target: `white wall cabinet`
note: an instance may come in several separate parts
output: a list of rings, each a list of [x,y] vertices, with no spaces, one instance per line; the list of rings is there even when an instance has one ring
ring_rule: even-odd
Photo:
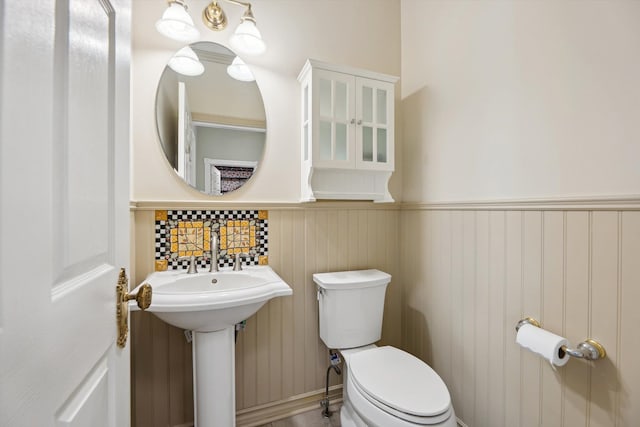
[[[302,109],[301,140],[302,171],[301,182],[302,201],[314,201],[318,199],[341,199],[372,200],[378,202],[394,202],[388,191],[388,181],[394,169],[394,87],[397,77],[344,66],[339,66],[309,59],[300,74]]]

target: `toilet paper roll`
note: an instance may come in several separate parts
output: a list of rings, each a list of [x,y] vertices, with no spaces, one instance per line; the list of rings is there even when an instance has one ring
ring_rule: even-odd
[[[552,365],[561,366],[565,365],[571,357],[562,350],[562,346],[570,346],[566,338],[556,335],[548,331],[530,324],[524,324],[519,328],[516,339],[516,343],[529,350],[540,355],[549,361]]]

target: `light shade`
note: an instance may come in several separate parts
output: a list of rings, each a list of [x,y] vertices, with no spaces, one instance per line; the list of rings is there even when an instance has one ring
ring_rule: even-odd
[[[266,45],[262,39],[261,35],[254,22],[249,19],[243,19],[229,40],[230,43],[233,48],[240,53],[252,55],[262,54],[266,49]]]
[[[162,34],[171,39],[182,42],[189,42],[196,41],[200,36],[199,30],[195,27],[193,21],[186,10],[186,6],[181,2],[172,1],[163,14],[161,19],[156,22],[156,29]]]
[[[169,60],[168,66],[176,72],[186,76],[198,76],[204,72],[204,65],[199,60],[199,59],[195,53],[189,46],[186,46],[180,50]]]
[[[236,56],[232,62],[232,64],[227,67],[227,73],[233,78],[240,81],[250,82],[256,80],[249,68],[240,57]]]

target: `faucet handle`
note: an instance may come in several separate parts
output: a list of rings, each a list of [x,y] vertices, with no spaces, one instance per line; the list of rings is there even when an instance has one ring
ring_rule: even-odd
[[[196,256],[193,255],[189,256],[179,257],[178,260],[183,260],[188,259],[189,261],[189,265],[187,270],[187,274],[194,274],[198,272],[197,270],[196,263]]]
[[[241,257],[246,257],[249,255],[244,253],[239,252],[235,254],[234,260],[234,264],[233,271],[242,271],[242,264]]]

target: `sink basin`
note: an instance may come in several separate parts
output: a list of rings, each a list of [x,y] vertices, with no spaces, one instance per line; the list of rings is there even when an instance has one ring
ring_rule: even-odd
[[[206,272],[191,274],[181,271],[152,272],[143,282],[152,285],[152,297],[150,306],[146,309],[171,325],[193,331],[193,362],[195,427],[235,427],[235,325],[253,315],[271,298],[292,295],[292,289],[268,266],[245,267],[242,271],[223,270],[213,273]],[[130,310],[138,310],[137,305],[131,303]],[[137,293],[141,283],[132,293]]]
[[[147,310],[166,322],[177,327],[198,332],[210,332],[225,329],[250,317],[256,312],[270,299],[275,297],[291,295],[293,290],[268,266],[245,267],[242,271],[223,270],[214,273],[204,272],[193,274],[187,274],[183,271],[175,271],[154,272],[145,279],[144,283],[148,283],[152,286],[153,292],[151,304]],[[130,309],[135,310],[138,306],[132,305]]]

